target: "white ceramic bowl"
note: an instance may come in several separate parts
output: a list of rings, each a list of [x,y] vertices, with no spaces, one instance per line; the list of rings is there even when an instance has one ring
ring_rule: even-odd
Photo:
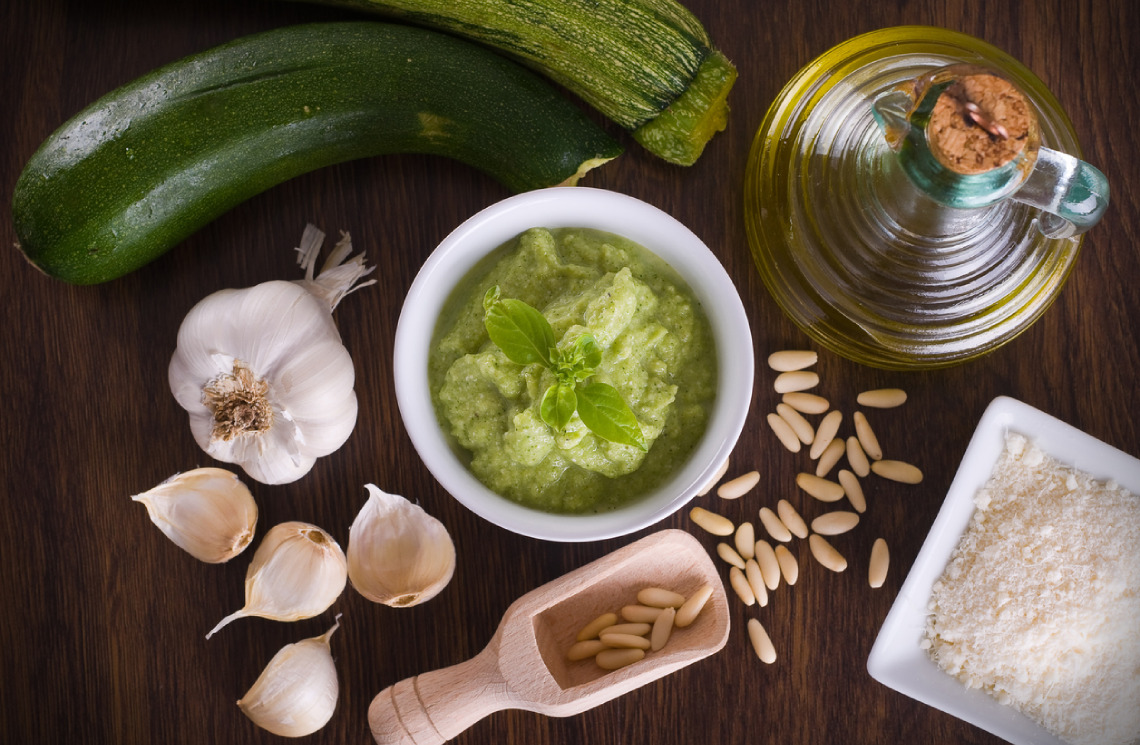
[[[755,367],[749,324],[736,289],[720,263],[699,238],[670,215],[642,201],[613,191],[576,186],[543,189],[510,197],[477,213],[446,237],[427,260],[407,293],[395,336],[395,387],[401,417],[417,452],[439,483],[455,498],[483,518],[516,533],[542,539],[569,542],[598,540],[627,534],[656,523],[685,505],[715,474],[738,440],[750,404]],[[453,452],[434,412],[428,382],[427,365],[432,334],[439,314],[453,288],[483,256],[531,227],[576,227],[597,229],[621,235],[647,248],[671,265],[686,280],[702,305],[714,332],[718,366],[717,396],[707,430],[689,460],[660,488],[631,504],[607,513],[592,515],[559,515],[528,508],[498,495],[479,482]]]
[[[1062,741],[1010,706],[1002,705],[985,692],[969,688],[939,668],[920,647],[928,614],[927,606],[935,581],[941,576],[973,515],[975,493],[986,483],[1003,451],[1006,431],[1022,434],[1056,460],[1102,480],[1114,479],[1133,494],[1140,494],[1140,461],[1037,409],[1009,397],[998,397],[988,406],[977,427],[937,517],[875,641],[868,660],[868,670],[874,679],[915,699],[946,712],[1017,745],[1066,745]]]

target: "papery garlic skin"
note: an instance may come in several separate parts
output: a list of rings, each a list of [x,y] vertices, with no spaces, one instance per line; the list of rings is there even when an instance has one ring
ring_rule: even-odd
[[[370,497],[351,525],[347,552],[349,577],[354,588],[367,599],[395,607],[415,606],[434,597],[451,581],[456,565],[456,554],[453,541],[444,525],[417,505],[400,496],[387,493],[372,484],[365,484]]]
[[[291,521],[277,524],[266,533],[254,555],[246,574],[244,607],[224,618],[206,635],[207,639],[230,622],[240,617],[255,616],[281,621],[294,621],[315,616],[327,610],[343,591],[347,582],[347,564],[345,555],[337,542],[323,529],[305,522]]]
[[[254,535],[258,516],[257,505],[248,487],[232,472],[218,468],[199,468],[174,475],[151,489],[130,498],[145,505],[150,519],[175,544],[199,560],[209,563],[223,563],[242,552],[250,543]]]
[[[325,726],[334,713],[339,695],[339,686],[329,641],[332,634],[339,626],[339,621],[323,635],[287,645],[277,652],[245,695],[236,702],[239,708],[258,726],[276,735],[287,737],[299,737],[313,733]]]

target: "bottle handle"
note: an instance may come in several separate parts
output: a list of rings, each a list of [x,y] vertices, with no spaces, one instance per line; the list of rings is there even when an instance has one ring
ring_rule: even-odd
[[[1040,148],[1033,168],[1021,186],[1011,197],[1016,201],[1042,210],[1037,222],[1037,228],[1048,239],[1061,239],[1076,236],[1088,230],[1101,219],[1109,203],[1109,188],[1106,177],[1099,169],[1071,155],[1045,148]]]

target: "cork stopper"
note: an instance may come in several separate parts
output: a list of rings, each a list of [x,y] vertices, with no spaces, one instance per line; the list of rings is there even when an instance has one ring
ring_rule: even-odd
[[[930,150],[942,165],[951,170],[964,175],[980,174],[1007,164],[1025,149],[1034,115],[1026,98],[1013,84],[996,75],[985,73],[975,73],[958,78],[942,92],[935,104],[926,132]]]

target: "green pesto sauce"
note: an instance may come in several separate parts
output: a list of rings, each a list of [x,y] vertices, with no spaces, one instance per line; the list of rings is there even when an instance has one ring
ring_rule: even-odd
[[[715,394],[716,374],[715,348],[706,316],[684,281],[666,263],[629,239],[595,230],[532,228],[498,249],[469,274],[448,300],[437,326],[429,360],[429,380],[437,416],[476,477],[496,493],[530,507],[557,513],[593,513],[611,510],[641,497],[668,478],[685,461],[704,432]],[[603,350],[603,360],[592,380],[613,384],[633,410],[649,447],[648,452],[598,438],[574,415],[564,432],[556,432],[539,417],[540,398],[556,378],[540,364],[521,366],[508,360],[489,339],[483,324],[482,298],[489,287],[498,284],[504,298],[517,298],[542,311],[562,344],[572,343],[582,332],[592,333]]]

